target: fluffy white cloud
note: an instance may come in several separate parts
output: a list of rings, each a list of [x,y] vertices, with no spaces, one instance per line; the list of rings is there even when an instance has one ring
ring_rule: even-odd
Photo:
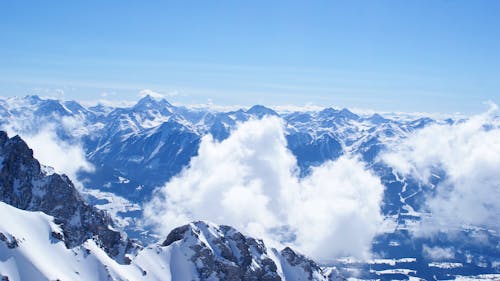
[[[276,118],[264,118],[243,123],[233,132],[229,138],[219,143],[207,136],[202,139],[198,156],[191,160],[190,166],[160,189],[154,199],[145,206],[145,217],[149,223],[156,225],[159,233],[165,235],[173,228],[193,220],[208,220],[216,223],[231,225],[257,237],[263,237],[272,243],[290,244],[303,252],[323,261],[343,255],[351,255],[362,257],[369,252],[372,239],[377,232],[383,218],[380,212],[380,204],[384,188],[377,177],[368,171],[362,163],[355,158],[345,156],[334,162],[328,162],[312,171],[311,175],[302,179],[298,179],[296,160],[287,147],[281,120]]]
[[[63,141],[57,137],[56,132],[49,127],[46,127],[34,135],[23,136],[29,147],[33,149],[34,157],[40,161],[43,164],[54,168],[56,172],[65,174],[71,178],[76,183],[76,173],[81,170],[92,171],[93,167],[86,159],[84,151],[80,144],[74,144]]]
[[[48,123],[42,127],[35,130],[26,130],[33,125],[25,122],[12,122],[4,126],[4,128],[10,136],[19,135],[28,145],[33,151],[34,157],[43,165],[52,167],[58,173],[64,173],[71,179],[76,186],[82,187],[78,181],[76,176],[79,171],[92,171],[94,168],[91,163],[87,161],[82,145],[77,142],[66,141],[59,138],[56,132],[56,127],[61,126],[66,130],[75,130],[75,135],[84,134],[77,130],[85,128],[75,119],[66,117],[60,119],[58,124],[54,123]]]
[[[500,231],[498,220],[500,216],[500,145],[500,121],[496,115],[498,111],[495,105],[487,113],[472,117],[465,121],[454,124],[440,124],[432,125],[416,132],[400,143],[391,147],[391,151],[381,156],[384,161],[396,169],[399,173],[412,176],[427,185],[436,171],[442,171],[446,175],[429,195],[426,201],[426,205],[432,216],[423,220],[418,230],[421,235],[431,235],[437,231],[451,232],[461,229],[463,225],[481,226]]]

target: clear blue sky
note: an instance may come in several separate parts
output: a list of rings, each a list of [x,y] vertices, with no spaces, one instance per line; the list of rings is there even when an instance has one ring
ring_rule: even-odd
[[[500,104],[500,1],[442,1],[436,0],[378,1],[138,1],[39,1],[5,0],[0,2],[0,96],[24,95],[34,93],[55,95],[62,88],[65,99],[90,100],[103,99],[134,100],[141,89],[150,89],[163,93],[178,93],[168,100],[183,103],[204,103],[210,100],[220,105],[235,104],[248,105],[258,103],[270,105],[312,103],[317,105],[357,107],[384,110],[446,112],[479,112],[485,108],[482,102],[490,100]]]

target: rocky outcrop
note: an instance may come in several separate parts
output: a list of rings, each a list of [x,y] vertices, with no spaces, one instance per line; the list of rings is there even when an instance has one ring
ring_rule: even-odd
[[[133,247],[133,243],[120,232],[114,229],[112,219],[104,212],[96,209],[86,203],[67,176],[55,173],[49,174],[43,171],[40,164],[33,156],[33,152],[19,136],[9,138],[5,132],[0,131],[0,200],[17,208],[25,210],[43,212],[54,217],[55,223],[60,224],[64,234],[63,240],[68,248],[74,247],[83,243],[88,239],[92,238],[110,255],[120,261],[124,254]],[[63,155],[54,155],[54,157],[66,157]]]
[[[230,226],[219,226],[202,221],[198,221],[177,228],[171,231],[161,246],[166,247],[177,247],[183,251],[195,269],[200,280],[246,280],[250,281],[265,280],[271,281],[286,280],[329,280],[323,273],[322,269],[314,262],[302,255],[296,253],[289,247],[280,252],[276,249],[267,247],[263,241],[246,236]]]

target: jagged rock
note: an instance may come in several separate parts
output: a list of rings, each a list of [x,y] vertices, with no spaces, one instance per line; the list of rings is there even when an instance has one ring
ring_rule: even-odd
[[[162,244],[162,246],[168,246],[172,244],[174,242],[183,239],[184,235],[187,230],[189,230],[189,225],[186,225],[176,228],[170,232],[166,239]]]
[[[19,136],[9,138],[5,132],[0,131],[0,200],[17,208],[32,211],[40,211],[55,217],[55,223],[60,224],[65,235],[55,237],[63,239],[67,247],[70,248],[81,244],[89,238],[94,238],[99,245],[112,257],[122,256],[127,250],[132,248],[132,242],[127,239],[120,232],[113,229],[113,220],[104,212],[96,209],[85,202],[68,177],[64,175],[54,174],[47,175],[41,168],[40,164],[33,156],[33,152]]]
[[[17,239],[14,237],[10,238],[12,239],[7,238],[4,234],[0,232],[0,241],[2,241],[6,244],[9,249],[17,248],[19,246],[18,243]]]
[[[328,280],[323,274],[321,268],[312,261],[288,248],[280,252],[275,249],[267,247],[262,240],[247,237],[230,226],[217,226],[200,220],[177,228],[171,231],[161,246],[166,247],[178,246],[185,252],[196,271],[200,280],[210,280],[214,278],[218,280],[245,280],[252,281],[263,280],[267,281],[290,280]]]

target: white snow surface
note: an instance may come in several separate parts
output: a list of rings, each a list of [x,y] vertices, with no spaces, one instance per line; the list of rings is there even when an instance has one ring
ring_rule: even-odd
[[[195,264],[191,262],[192,251],[189,246],[200,242],[191,237],[186,241],[177,241],[166,247],[151,245],[141,250],[132,260],[130,264],[120,264],[108,256],[93,240],[89,239],[82,245],[71,249],[67,249],[64,242],[55,237],[54,232],[62,236],[62,231],[59,226],[55,224],[53,218],[41,212],[32,212],[21,210],[0,201],[0,213],[3,217],[0,221],[0,271],[0,277],[8,277],[11,281],[34,280],[164,280],[199,280]],[[283,280],[289,280],[293,281],[304,280],[304,272],[300,272],[300,268],[294,268],[285,262],[275,249],[269,249],[270,256],[280,268],[279,273]],[[211,238],[205,236],[217,237],[220,233],[217,226],[212,224],[207,224],[208,228],[205,232],[203,240],[207,242]],[[317,280],[327,280],[320,276],[315,276]],[[17,241],[17,246],[12,247],[13,241]]]
[[[40,212],[31,212],[18,209],[0,201],[0,212],[3,218],[0,222],[0,232],[10,240],[17,240],[18,246],[11,249],[4,242],[0,240],[0,275],[7,276],[11,281],[30,280],[124,280],[140,280],[142,273],[136,265],[120,265],[113,260],[100,248],[92,240],[88,240],[84,245],[71,249],[67,249],[64,243],[52,236],[52,232],[62,233],[60,228],[53,221],[53,217]]]

